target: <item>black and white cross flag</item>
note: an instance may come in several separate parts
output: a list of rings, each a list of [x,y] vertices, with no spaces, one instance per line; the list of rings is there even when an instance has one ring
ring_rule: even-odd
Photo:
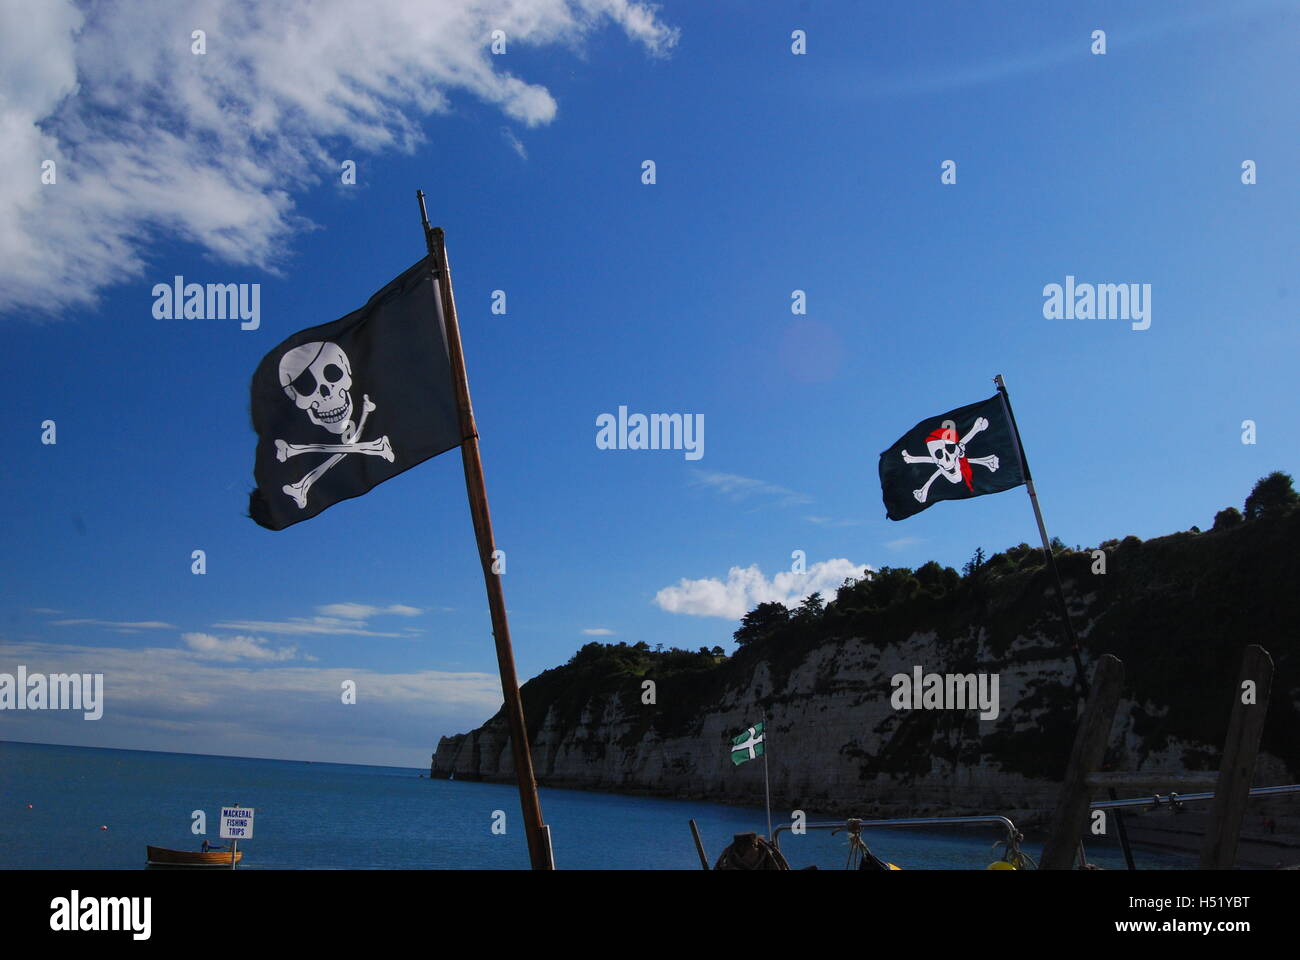
[[[249,515],[260,525],[275,531],[309,518],[340,501],[356,497],[396,475],[463,442],[434,258],[425,257],[372,296],[365,306],[337,320],[295,333],[272,350],[260,362],[251,383],[251,415],[258,438],[254,471],[256,489],[250,494]]]
[[[1006,403],[1000,393],[988,399],[921,421],[880,455],[879,474],[884,502],[890,520],[900,520],[922,511],[937,501],[964,499],[1007,490],[1025,483],[1018,441]]]

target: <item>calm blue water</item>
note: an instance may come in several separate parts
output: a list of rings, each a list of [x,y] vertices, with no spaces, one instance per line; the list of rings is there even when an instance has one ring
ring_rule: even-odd
[[[208,837],[216,843],[218,807],[236,804],[256,808],[254,839],[240,845],[246,854],[240,869],[526,868],[528,862],[514,786],[422,779],[414,769],[218,757],[0,742],[0,869],[45,868],[138,869],[144,866],[146,845],[197,850],[203,838],[190,833],[192,810],[203,809],[208,817]],[[686,821],[695,817],[712,861],[736,832],[767,832],[763,810],[544,788],[539,792],[545,819],[551,826],[557,867],[587,869],[700,869]],[[985,867],[995,857],[989,847],[999,837],[993,827],[961,827],[933,833],[902,830],[878,831],[865,837],[875,853],[908,869]],[[783,836],[783,850],[793,867],[842,868],[847,850],[842,836],[812,833],[802,837]],[[1143,852],[1137,860],[1145,868],[1189,866],[1189,859]],[[1090,847],[1089,856],[1109,867],[1123,867],[1117,855]],[[494,810],[506,811],[507,835],[491,834]],[[809,811],[809,820],[831,819]]]

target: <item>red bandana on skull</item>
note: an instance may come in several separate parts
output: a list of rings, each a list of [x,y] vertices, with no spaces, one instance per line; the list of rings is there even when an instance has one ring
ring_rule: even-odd
[[[954,445],[958,447],[958,466],[967,488],[973,492],[973,485],[972,480],[973,472],[965,455],[965,448],[961,444],[956,430],[949,427],[942,427],[931,432],[926,438],[926,442],[933,456],[937,448],[949,445]]]

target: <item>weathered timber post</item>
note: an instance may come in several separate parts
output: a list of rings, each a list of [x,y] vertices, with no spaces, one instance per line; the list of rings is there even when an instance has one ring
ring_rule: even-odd
[[[695,846],[702,868],[707,871],[711,869],[702,842],[695,819],[691,818],[689,823]]]
[[[1246,647],[1233,697],[1233,705],[1225,740],[1212,811],[1203,842],[1200,863],[1201,869],[1231,869],[1235,862],[1239,835],[1247,804],[1268,707],[1273,674],[1273,660],[1262,647],[1253,644]]]
[[[1086,707],[1081,717],[1040,863],[1040,869],[1071,869],[1079,838],[1086,828],[1091,790],[1086,779],[1100,764],[1103,759],[1120,696],[1124,675],[1123,662],[1107,653],[1098,662]]]

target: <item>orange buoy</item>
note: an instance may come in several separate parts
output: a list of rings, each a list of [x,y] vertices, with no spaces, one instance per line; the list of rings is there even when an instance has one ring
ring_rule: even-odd
[[[108,827],[105,825],[101,825],[100,829],[103,830],[108,830]]]

